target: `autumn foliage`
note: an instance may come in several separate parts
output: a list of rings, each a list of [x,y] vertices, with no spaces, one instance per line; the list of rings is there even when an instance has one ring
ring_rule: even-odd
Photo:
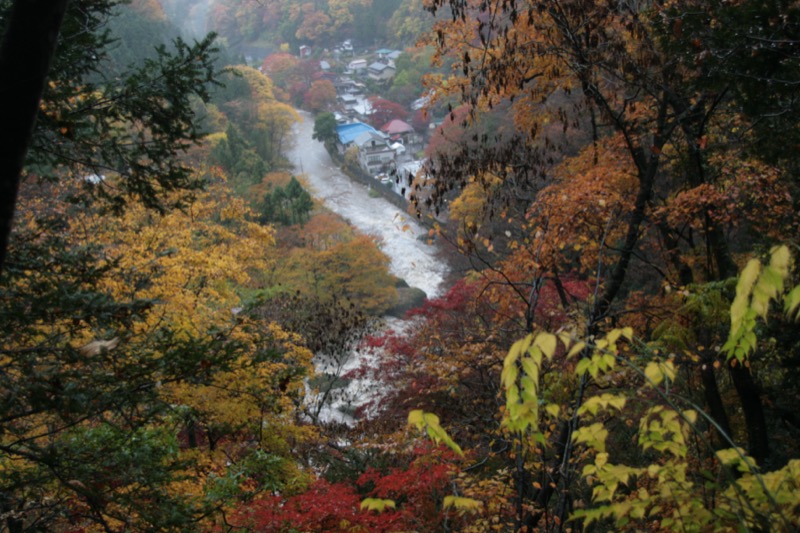
[[[392,467],[385,471],[369,468],[351,483],[340,482],[332,483],[320,478],[302,494],[288,498],[277,496],[261,498],[249,504],[234,519],[234,524],[260,531],[281,532],[299,529],[305,531],[350,531],[361,528],[371,531],[386,532],[413,530],[434,532],[440,529],[450,513],[442,509],[439,499],[447,491],[453,467],[428,455],[431,451],[427,446],[416,450],[416,457],[406,466]],[[368,498],[392,500],[391,506],[379,512],[363,509],[361,503]]]
[[[59,59],[40,111],[33,152],[20,193],[8,261],[0,277],[0,530],[107,531],[550,531],[791,531],[800,523],[800,439],[798,349],[800,194],[798,187],[800,8],[788,2],[693,0],[615,3],[578,0],[330,0],[312,2],[220,0],[211,4],[209,18],[232,47],[266,38],[277,40],[259,69],[238,65],[214,73],[209,42],[165,52],[125,77],[97,80],[106,5],[77,3],[97,37],[86,50],[63,39],[72,56]],[[323,48],[350,34],[377,35],[364,23],[377,13],[396,14],[382,31],[420,39],[413,58],[432,62],[429,69],[406,63],[386,97],[428,102],[411,120],[422,128],[436,120],[408,209],[430,226],[417,245],[436,247],[454,261],[446,287],[401,318],[391,317],[405,284],[392,274],[380,240],[360,233],[324,207],[285,157],[300,105],[316,112],[333,111],[337,92],[315,61],[296,56],[300,43]],[[355,382],[366,384],[339,423],[324,422],[325,403]],[[377,127],[409,115],[405,105],[372,96],[369,121]],[[131,7],[160,19],[173,9],[141,0]],[[326,136],[332,137],[336,118],[325,112]],[[343,161],[354,163],[359,149],[351,147]],[[348,365],[356,354],[367,363]]]

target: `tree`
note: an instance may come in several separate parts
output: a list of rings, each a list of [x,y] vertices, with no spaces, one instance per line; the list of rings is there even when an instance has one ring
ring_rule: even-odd
[[[234,178],[243,178],[245,183],[259,182],[265,172],[284,164],[283,148],[288,145],[291,128],[298,118],[296,112],[286,104],[278,102],[274,94],[274,86],[271,80],[255,69],[242,65],[228,68],[222,79],[226,87],[214,92],[214,99],[229,121],[224,142],[220,141],[216,151],[218,159],[231,173]]]
[[[25,166],[17,217],[0,282],[2,325],[0,447],[3,473],[0,506],[3,528],[13,531],[36,529],[192,529],[211,509],[198,496],[171,490],[186,468],[177,443],[172,408],[162,395],[164,388],[186,379],[207,380],[212,367],[222,369],[242,354],[243,345],[228,336],[237,330],[224,297],[212,302],[211,294],[227,293],[224,280],[201,274],[172,293],[170,303],[144,294],[188,274],[172,261],[177,251],[167,246],[151,253],[150,262],[136,263],[137,251],[149,243],[139,240],[120,256],[121,243],[109,238],[109,229],[121,227],[120,216],[139,217],[144,227],[176,206],[187,208],[204,181],[181,157],[202,135],[193,121],[194,99],[206,99],[215,75],[212,37],[190,46],[179,40],[169,47],[160,45],[142,64],[111,72],[106,63],[108,38],[103,25],[113,6],[110,2],[70,2],[41,102],[32,107],[39,111]],[[7,52],[39,69],[46,65],[45,57],[29,58],[39,46],[33,43],[22,53],[13,49],[20,28],[11,24],[11,2],[0,3]],[[33,18],[47,24],[56,21],[49,9],[60,4],[16,3],[13,9],[34,9]],[[199,308],[198,333],[176,310],[187,304]],[[32,23],[21,29],[34,41],[43,36]],[[7,77],[5,70],[2,80],[28,80],[28,75]],[[14,131],[11,118],[3,132]],[[44,34],[55,39],[54,27]]]
[[[15,2],[9,15],[8,4],[3,4],[3,38],[0,57],[0,95],[4,102],[14,103],[0,107],[0,119],[5,126],[0,141],[3,147],[3,156],[0,160],[0,192],[3,199],[0,203],[0,273],[4,267],[20,178],[33,132],[37,114],[57,42],[61,24],[67,8],[67,0],[56,2]]]
[[[370,124],[378,129],[394,119],[404,120],[407,116],[406,110],[398,104],[379,97],[369,97],[370,111],[368,116]]]
[[[313,43],[318,41],[322,41],[328,38],[332,29],[332,20],[325,12],[316,10],[313,3],[305,3],[301,5],[302,15],[302,21],[295,34],[296,38],[301,41],[309,41]]]
[[[233,521],[237,526],[251,529],[280,531],[289,529],[322,530],[332,531],[355,527],[377,532],[408,531],[434,532],[452,526],[461,531],[466,529],[473,518],[470,513],[454,512],[439,503],[439,496],[450,488],[454,459],[452,454],[427,446],[417,446],[411,452],[396,453],[389,464],[379,467],[368,466],[351,480],[332,481],[321,478],[311,486],[307,492],[288,498],[281,496],[268,497],[244,504],[238,511]],[[384,462],[386,458],[378,456],[378,461]]]
[[[758,123],[770,124],[776,116],[792,117],[793,107],[783,96],[760,101],[769,103],[756,118],[743,104],[748,98],[738,90],[751,82],[768,91],[771,72],[793,73],[798,59],[794,46],[795,10],[787,5],[773,9],[772,23],[751,13],[752,29],[716,2],[682,2],[668,6],[632,5],[610,7],[592,2],[468,2],[442,0],[431,3],[430,9],[443,17],[428,41],[437,47],[439,59],[453,61],[452,75],[429,78],[441,103],[455,98],[467,108],[449,113],[464,134],[431,155],[429,203],[440,206],[463,190],[456,212],[466,223],[457,240],[484,277],[508,290],[485,292],[502,316],[515,318],[516,325],[529,331],[541,321],[542,288],[553,282],[564,312],[582,312],[582,328],[594,335],[628,320],[648,320],[655,325],[676,311],[676,300],[663,294],[664,287],[690,288],[704,279],[722,283],[736,272],[736,255],[750,248],[770,245],[773,235],[792,236],[793,217],[784,218],[793,199],[789,184],[790,157],[756,166],[750,149]],[[535,468],[549,476],[549,483],[531,489],[531,466],[515,451],[516,527],[537,527],[551,509],[563,523],[564,511],[580,489],[569,482],[577,478],[562,468],[575,457],[572,436],[582,425],[575,418],[544,435],[553,459]],[[764,406],[751,367],[727,363],[734,390],[727,399],[742,406],[738,420],[750,453],[760,461],[771,455]],[[767,179],[783,174],[776,198],[765,202],[776,216],[759,238],[748,232],[765,218],[753,201],[741,200],[739,210],[730,210],[729,194],[738,195],[727,179],[732,168],[749,168],[745,173]],[[720,355],[704,348],[694,374],[705,402],[719,425],[727,418],[714,368],[725,365]],[[564,288],[566,276],[589,281],[596,295],[591,304],[572,309],[573,300]],[[558,389],[571,391],[575,406],[580,404],[586,387],[594,386],[593,375]],[[514,123],[478,129],[498,108],[506,108]],[[764,62],[750,62],[762,41],[776,44]],[[683,335],[716,341],[718,334],[693,330]],[[724,17],[693,14],[714,12],[719,7]],[[675,216],[668,223],[658,217],[669,212]],[[536,511],[524,511],[526,501],[535,504]]]
[[[277,270],[275,279],[280,282],[285,290],[298,291],[302,294],[313,296],[323,301],[329,301],[335,298],[342,300],[350,300],[360,310],[368,314],[378,314],[392,306],[395,302],[397,297],[394,278],[388,273],[388,260],[372,237],[361,235],[335,244],[323,250],[301,249],[294,249]]]
[[[402,45],[419,40],[432,29],[434,22],[433,18],[426,14],[421,0],[403,0],[397,7],[388,22],[389,37],[397,44]]]
[[[321,410],[328,405],[346,366],[366,335],[375,328],[375,320],[354,305],[352,301],[335,296],[330,299],[311,294],[281,292],[264,299],[254,306],[253,311],[255,316],[268,322],[273,322],[290,331],[302,332],[303,345],[318,356],[319,374],[309,384],[317,395],[306,398],[306,412],[313,420],[318,421]]]
[[[396,61],[396,74],[391,80],[391,84],[387,93],[389,99],[407,107],[416,99],[421,97],[424,91],[423,82],[423,76],[435,69],[430,63],[434,51],[432,47],[427,46],[419,48],[407,48]]]
[[[333,113],[325,112],[316,116],[314,126],[313,139],[320,141],[326,144],[326,146],[332,146],[338,138],[336,131],[337,122]]]
[[[242,202],[217,202],[208,197],[194,206],[194,218],[177,210],[163,217],[139,204],[130,204],[123,219],[111,218],[100,209],[72,205],[69,200],[80,188],[39,182],[26,184],[10,255],[13,259],[2,279],[2,376],[0,394],[3,409],[1,447],[3,455],[3,520],[12,531],[44,523],[48,529],[104,524],[109,528],[189,528],[210,511],[199,493],[171,489],[188,467],[176,440],[176,402],[166,392],[186,381],[200,386],[213,380],[213,375],[248,354],[247,342],[250,338],[231,316],[231,308],[240,304],[231,284],[248,282],[248,270],[255,268],[272,242],[270,230],[241,220]],[[217,220],[226,218],[227,228]]]
[[[262,221],[266,223],[278,223],[284,225],[302,224],[307,221],[314,205],[312,197],[293,175],[286,187],[276,186],[272,191],[265,194],[262,204]]]
[[[303,99],[305,107],[312,112],[317,113],[327,110],[330,106],[336,102],[336,90],[331,81],[322,79],[324,80],[316,80],[312,82],[310,87],[305,94]]]

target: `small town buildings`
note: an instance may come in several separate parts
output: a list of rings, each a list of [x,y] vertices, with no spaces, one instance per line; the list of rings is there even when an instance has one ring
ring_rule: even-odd
[[[359,164],[368,174],[373,175],[390,170],[395,166],[396,153],[388,136],[369,125],[361,122],[337,125],[336,129],[338,137],[337,147],[340,153],[344,154],[349,148],[354,147],[358,148],[358,156]]]
[[[356,138],[363,133],[368,132],[373,132],[377,134],[380,133],[370,125],[357,121],[338,125],[336,129],[338,140],[337,146],[340,153],[344,153],[348,148],[352,146]]]
[[[389,139],[384,135],[374,132],[364,132],[354,139],[354,145],[358,147],[359,159],[360,166],[370,175],[374,175],[392,170],[395,164],[396,151],[390,146]]]
[[[367,71],[368,77],[377,81],[382,81],[390,79],[395,75],[396,70],[393,65],[383,62],[374,62],[368,66]]]
[[[402,55],[402,51],[390,49],[382,48],[375,52],[377,56],[380,61],[389,62],[394,62]]]
[[[345,110],[353,110],[358,104],[358,99],[355,95],[348,93],[340,94],[336,97],[341,103]]]
[[[353,95],[363,94],[366,89],[365,85],[363,83],[355,81],[351,78],[344,76],[340,76],[333,80],[334,86],[338,94],[355,94]]]
[[[412,144],[420,141],[419,136],[415,132],[414,128],[410,124],[398,119],[394,119],[380,128],[382,132],[386,133],[392,141],[401,142],[404,144]]]
[[[415,100],[411,105],[411,109],[415,111],[422,109],[431,103],[432,95],[429,91],[429,93]]]
[[[368,63],[366,59],[354,59],[348,63],[347,70],[358,73],[367,70],[368,66]]]

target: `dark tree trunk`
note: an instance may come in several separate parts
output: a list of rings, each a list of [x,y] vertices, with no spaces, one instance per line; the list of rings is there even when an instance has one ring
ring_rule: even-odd
[[[709,410],[709,414],[725,435],[719,435],[721,444],[723,448],[729,447],[728,440],[731,435],[731,431],[730,424],[721,397],[717,383],[715,369],[711,358],[704,357],[701,372],[701,376],[703,385],[705,402]]]
[[[767,427],[760,392],[753,379],[749,369],[740,364],[735,367],[729,367],[730,373],[741,403],[747,429],[749,454],[761,463],[769,454]],[[704,135],[708,117],[719,102],[719,98],[707,108],[673,97],[671,102],[675,112],[687,116],[682,123],[682,130],[689,140],[688,144],[690,165],[689,182],[693,187],[707,182],[705,169],[706,165],[705,155],[700,148],[700,141]],[[737,267],[732,258],[728,244],[719,224],[714,223],[707,211],[705,215],[705,226],[706,244],[709,257],[708,274],[709,278],[723,280],[737,275]],[[709,379],[704,375],[704,386],[712,385]],[[706,389],[707,401],[715,391]],[[722,423],[713,413],[715,405],[708,403],[717,422]],[[716,387],[716,380],[712,386]]]
[[[527,527],[529,531],[534,531],[541,519],[547,511],[547,506],[557,487],[560,482],[565,455],[568,451],[572,432],[572,425],[570,420],[564,420],[559,424],[558,436],[553,446],[555,452],[547,467],[543,468],[542,474],[541,487],[536,492],[534,496],[534,510],[524,517],[523,525]]]
[[[760,466],[769,454],[769,442],[765,416],[759,390],[749,369],[740,364],[730,368],[730,373],[741,402],[748,434],[748,452]]]
[[[22,169],[31,139],[40,102],[66,8],[68,0],[17,0],[14,4],[0,51],[0,134],[0,273],[4,267]]]

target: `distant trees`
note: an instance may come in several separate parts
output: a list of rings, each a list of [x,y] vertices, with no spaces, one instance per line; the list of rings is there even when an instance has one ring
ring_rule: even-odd
[[[302,224],[309,219],[309,215],[314,204],[311,195],[305,190],[297,179],[293,176],[285,187],[277,186],[265,195],[261,204],[261,220],[266,223],[275,223],[286,225]]]
[[[419,48],[407,48],[396,61],[396,74],[392,79],[386,95],[389,99],[407,107],[416,99],[420,98],[423,85],[423,76],[435,70],[431,63],[434,51],[433,47],[423,47]]]
[[[320,113],[315,119],[313,138],[322,142],[329,146],[336,142],[338,137],[336,131],[337,122],[333,113],[326,112],[324,113]]]
[[[337,94],[333,84],[330,80],[322,79],[312,81],[310,88],[304,95],[303,100],[304,108],[314,113],[328,110],[336,101]]]
[[[318,61],[307,59],[300,59],[286,52],[277,52],[266,57],[262,65],[262,70],[270,79],[273,83],[274,94],[278,100],[299,107],[303,107],[313,112],[319,112],[327,109],[336,100],[336,91],[331,81],[322,78],[322,72]]]
[[[291,400],[311,360],[308,351],[292,349],[280,329],[235,319],[232,310],[243,304],[235,288],[249,285],[253,271],[266,268],[265,258],[274,242],[272,230],[252,221],[243,203],[212,186],[186,156],[203,138],[195,113],[209,105],[209,88],[217,82],[213,37],[191,45],[179,40],[133,56],[147,59],[120,69],[106,61],[110,38],[104,25],[116,2],[70,1],[41,102],[27,111],[39,113],[25,164],[15,223],[0,280],[0,527],[9,531],[126,530],[194,530],[227,499],[241,492],[243,479],[281,480],[280,457],[289,447],[274,431],[264,440],[262,426],[285,429],[294,424]],[[225,418],[185,391],[194,387],[221,392],[222,381],[237,391],[214,396],[226,407]],[[48,10],[59,3],[14,2],[34,10],[33,18],[49,24],[55,20]],[[222,448],[214,429],[225,425],[248,445]],[[30,48],[3,51],[40,69],[45,62]],[[0,1],[0,25],[6,38],[13,3]],[[55,38],[55,29],[22,28],[32,39]],[[25,76],[4,73],[0,80],[24,87]],[[4,91],[4,110],[24,102]],[[9,144],[4,143],[2,163],[10,161]],[[11,122],[4,120],[3,133],[15,132]],[[15,204],[12,194],[1,199]]]
[[[388,258],[381,250],[373,238],[362,235],[339,240],[321,249],[309,247],[292,249],[287,257],[283,258],[273,273],[274,279],[287,291],[298,291],[303,295],[314,296],[322,301],[349,300],[358,309],[368,314],[379,314],[394,305],[397,299],[395,280],[388,272]]]
[[[212,102],[214,107],[223,112],[227,124],[225,131],[212,137],[212,156],[237,182],[248,184],[259,183],[266,172],[281,166],[284,162],[283,151],[289,141],[292,126],[297,119],[296,112],[289,106],[276,100],[273,90],[274,86],[270,79],[253,68],[241,66],[230,67],[222,79],[226,86],[214,92]]]
[[[397,119],[404,120],[407,116],[407,112],[405,108],[399,104],[380,97],[369,97],[370,111],[368,118],[370,124],[376,128],[380,128],[392,120]]]
[[[405,46],[416,41],[431,31],[435,23],[435,19],[425,12],[424,4],[424,0],[402,0],[398,5],[396,10],[392,15],[387,24],[391,39],[397,44]]]
[[[262,40],[271,40],[274,45],[288,43],[294,48],[303,43],[327,46],[333,44],[344,35],[353,37],[364,43],[372,43],[376,40],[384,41],[390,36],[385,23],[398,8],[396,0],[328,0],[312,2],[295,2],[291,0],[268,0],[261,2],[240,2],[236,0],[222,0],[214,3],[211,12],[211,24],[232,44]]]
[[[295,55],[286,51],[280,51],[268,55],[263,61],[261,65],[261,69],[275,84],[282,85],[287,82],[287,78],[293,69],[295,69],[301,60]]]

